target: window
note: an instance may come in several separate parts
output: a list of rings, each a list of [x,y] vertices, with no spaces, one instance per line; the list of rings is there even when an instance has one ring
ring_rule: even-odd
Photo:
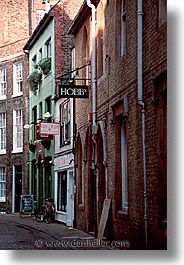
[[[36,24],[37,26],[43,17],[45,13],[45,12],[46,11],[42,10],[37,9],[36,12]]]
[[[117,0],[116,11],[116,36],[115,40],[116,42],[116,57],[117,59],[123,56],[126,52],[126,34],[127,20],[126,13],[127,5],[126,0]]]
[[[128,208],[128,199],[127,182],[127,138],[126,125],[126,121],[122,121],[121,124],[121,142],[120,140],[121,146],[121,166],[122,186],[122,210],[126,212],[127,212]]]
[[[37,56],[35,54],[32,59],[32,68],[34,69],[36,65],[37,61]]]
[[[113,108],[113,120],[115,128],[116,151],[116,172],[115,176],[116,190],[115,194],[116,204],[117,213],[124,214],[128,215],[128,193],[129,189],[128,182],[128,139],[127,141],[128,135],[128,99],[125,95],[125,97],[111,108]]]
[[[71,53],[71,70],[72,72],[75,68],[75,48],[72,48]],[[76,72],[74,72],[71,74],[71,78],[74,78],[76,74]]]
[[[7,86],[6,79],[6,68],[4,67],[2,68],[0,68],[0,99],[2,99],[6,97],[6,90]]]
[[[36,138],[36,131],[37,117],[37,106],[35,106],[34,108],[33,106],[32,113],[32,123],[34,127],[33,126],[34,130],[32,130],[33,135],[32,133],[32,139],[35,140]],[[40,118],[39,116],[38,118]]]
[[[14,124],[13,133],[14,137],[13,146],[13,150],[16,152],[22,152],[23,142],[23,128],[22,123],[23,125],[22,120],[22,110],[17,110],[13,111],[13,118]]]
[[[159,190],[158,197],[159,216],[158,223],[159,227],[162,229],[164,219],[165,220],[167,220],[167,73],[166,71],[162,73],[155,79],[154,96],[157,100],[157,104],[155,109],[156,113],[156,118],[155,123],[156,121],[157,148],[156,150],[159,163],[158,164],[157,172],[158,184],[158,192]]]
[[[39,119],[41,119],[43,115],[43,113],[42,102],[40,102],[39,105]]]
[[[45,112],[47,112],[51,115],[52,115],[51,112],[52,114],[51,107],[51,97],[49,97],[45,99]],[[52,120],[52,116],[51,116],[47,118],[46,118],[48,122],[51,122]]]
[[[22,69],[22,63],[20,62],[13,65],[13,77],[14,81],[13,86],[13,95],[16,96],[22,95],[23,89],[23,84]]]
[[[6,113],[0,113],[0,152],[4,151],[2,152],[6,151]]]
[[[5,167],[0,167],[0,202],[5,202],[6,194],[6,171]]]
[[[43,57],[42,51],[42,47],[39,51],[39,61],[41,61]]]
[[[83,36],[82,51],[82,65],[84,66],[88,64],[89,57],[88,52],[88,37],[86,27],[84,29]],[[88,66],[87,66],[82,69],[82,79],[84,79],[83,82],[84,85],[88,85],[88,81],[89,75]]]
[[[46,43],[46,57],[49,58],[51,57],[51,39],[49,39]]]
[[[70,101],[68,101],[63,104],[60,105],[60,122],[61,126],[60,135],[60,146],[62,146],[70,143],[71,134],[70,129]]]
[[[160,27],[165,21],[166,23],[167,17],[167,0],[159,0],[159,23]]]
[[[58,191],[57,206],[57,210],[59,211],[66,212],[67,210],[67,171],[62,171],[64,172],[59,172],[58,175]]]
[[[126,50],[126,0],[122,0],[121,5],[121,41],[120,46],[121,44],[121,56],[125,54]]]

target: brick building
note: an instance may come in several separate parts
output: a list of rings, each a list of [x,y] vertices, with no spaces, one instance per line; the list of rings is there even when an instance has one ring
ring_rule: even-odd
[[[75,35],[75,65],[76,69],[86,65],[90,62],[92,66],[87,66],[78,71],[81,82],[89,86],[89,99],[76,99],[76,120],[77,128],[76,151],[76,180],[77,184],[76,205],[76,223],[77,227],[97,235],[99,223],[105,198],[111,198],[111,207],[105,233],[107,238],[119,240],[128,240],[130,244],[130,249],[166,249],[167,211],[167,128],[167,50],[166,43],[167,29],[166,0],[142,1],[110,0],[92,1],[86,0],[79,11],[70,28],[69,33]]]
[[[23,52],[23,47],[32,31],[39,21],[45,12],[45,5],[42,5],[40,1],[21,0],[19,1],[0,1],[1,8],[0,13],[1,20],[0,27],[1,36],[0,45],[0,128],[1,126],[0,135],[0,208],[3,208],[13,212],[18,212],[20,205],[20,194],[27,194],[29,185],[28,176],[28,168],[27,161],[29,160],[28,151],[26,145],[28,142],[28,130],[23,128],[28,122],[29,92],[28,87],[25,82],[28,74],[28,63],[27,56]]]

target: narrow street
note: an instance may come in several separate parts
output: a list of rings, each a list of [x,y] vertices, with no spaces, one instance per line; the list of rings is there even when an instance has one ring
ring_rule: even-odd
[[[0,250],[39,250],[43,249],[56,250],[95,250],[118,250],[114,243],[105,241],[100,243],[94,239],[94,237],[77,229],[70,228],[60,223],[47,224],[44,222],[37,222],[34,217],[20,217],[19,214],[7,214],[3,215],[0,215]],[[120,244],[120,242],[116,242],[116,244]]]

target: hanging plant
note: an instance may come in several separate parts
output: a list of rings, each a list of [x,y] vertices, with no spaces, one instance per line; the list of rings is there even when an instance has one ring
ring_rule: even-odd
[[[41,80],[42,77],[42,73],[37,70],[36,70],[32,72],[28,77],[26,81],[30,86],[31,90],[34,92],[38,89],[38,85]]]
[[[36,148],[35,142],[34,144],[33,142],[31,143],[30,141],[29,146],[29,150],[34,153]]]
[[[39,65],[41,69],[42,70],[44,75],[46,75],[50,72],[51,68],[51,58],[46,58],[42,59],[39,63]]]

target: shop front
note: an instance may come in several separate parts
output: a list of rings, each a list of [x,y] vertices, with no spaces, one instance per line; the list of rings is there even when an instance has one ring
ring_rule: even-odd
[[[74,216],[74,157],[73,153],[68,153],[55,158],[54,164],[55,170],[55,194],[56,214],[55,219],[58,221],[65,223],[68,226],[73,226]]]

